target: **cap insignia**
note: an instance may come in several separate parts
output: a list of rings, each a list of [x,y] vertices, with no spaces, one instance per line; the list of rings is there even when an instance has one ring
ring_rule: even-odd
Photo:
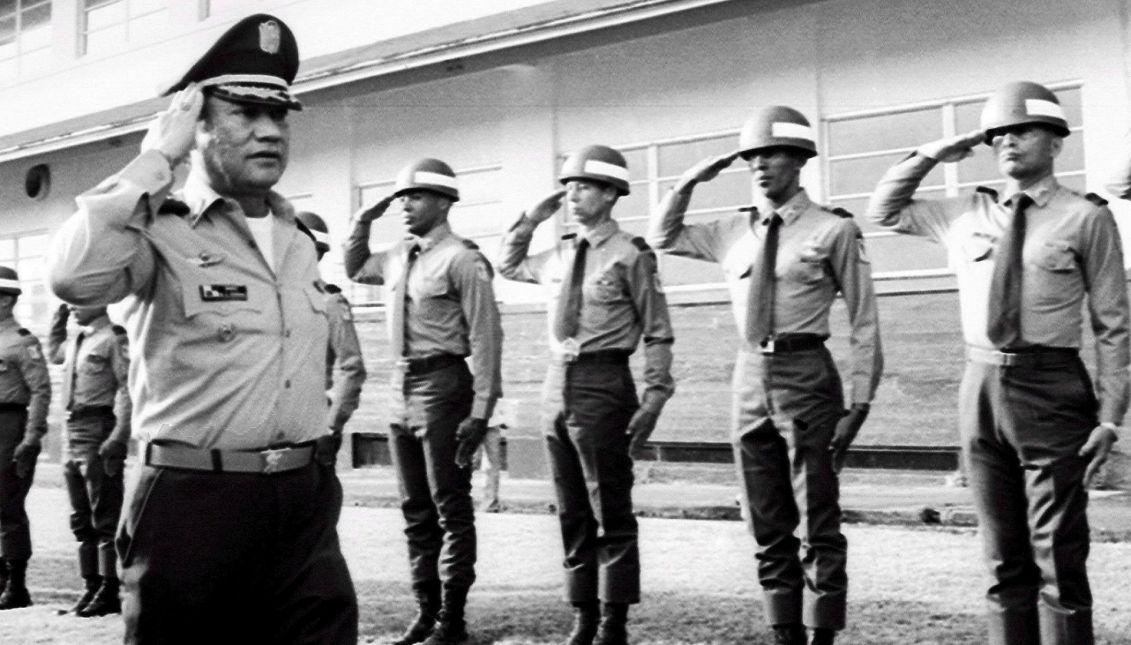
[[[281,30],[279,25],[276,21],[271,20],[263,22],[259,26],[259,47],[265,53],[274,55],[279,52],[281,41]]]

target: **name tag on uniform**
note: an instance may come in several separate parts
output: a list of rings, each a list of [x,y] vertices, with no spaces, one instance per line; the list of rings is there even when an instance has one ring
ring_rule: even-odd
[[[203,301],[248,301],[248,291],[246,285],[223,284],[213,284],[211,285],[200,285],[199,290]]]

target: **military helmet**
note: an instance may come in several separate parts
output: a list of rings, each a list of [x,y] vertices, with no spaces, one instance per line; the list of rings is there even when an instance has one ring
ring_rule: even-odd
[[[621,196],[630,194],[629,181],[630,176],[625,157],[618,151],[605,145],[590,145],[573,152],[563,164],[559,176],[559,182],[563,184],[573,179],[585,179],[600,182],[614,187]]]
[[[985,133],[985,143],[991,146],[993,137],[1002,129],[1024,124],[1042,124],[1048,126],[1062,138],[1070,134],[1065,114],[1059,100],[1053,92],[1041,85],[1033,82],[1022,81],[1008,84],[1002,87],[987,100],[981,114],[981,127]]]
[[[17,272],[12,268],[4,266],[0,266],[0,294],[19,295],[22,293]]]
[[[310,233],[315,243],[316,249],[319,253],[323,253],[328,252],[330,248],[328,228],[324,220],[314,212],[303,211],[296,214],[296,218],[304,225]]]
[[[416,190],[426,190],[449,198],[453,201],[459,201],[460,197],[456,175],[449,165],[440,160],[432,158],[424,158],[415,161],[404,167],[397,176],[394,188],[394,196],[399,196],[404,193]]]
[[[760,110],[744,124],[740,136],[739,150],[741,155],[745,157],[758,150],[775,147],[786,147],[800,151],[808,158],[816,156],[817,152],[814,133],[809,122],[803,114],[792,108],[784,106],[768,106]]]

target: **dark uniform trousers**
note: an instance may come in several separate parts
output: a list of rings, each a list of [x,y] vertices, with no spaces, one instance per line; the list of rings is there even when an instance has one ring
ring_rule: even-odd
[[[403,387],[406,424],[392,424],[390,430],[390,452],[397,475],[409,555],[411,576],[413,584],[441,580],[450,586],[469,587],[474,583],[477,544],[471,488],[471,470],[455,465],[456,435],[459,423],[470,414],[473,400],[472,377],[466,363],[461,360],[422,374],[403,374]]]
[[[634,477],[626,429],[639,404],[633,379],[627,364],[577,363],[551,364],[543,389],[544,416],[543,430],[558,503],[558,512],[564,549],[565,589],[566,601],[573,602],[639,603],[640,599],[640,573],[637,520],[633,512],[631,493]]]
[[[1087,492],[1082,479],[1088,460],[1077,454],[1097,422],[1097,403],[1089,377],[1076,353],[1066,353],[1035,367],[1004,367],[968,361],[960,394],[960,425],[970,484],[981,523],[980,531],[993,582],[987,594],[990,611],[990,642],[994,645],[1090,645],[1093,641],[1090,589],[1085,565],[1089,550],[1089,530],[1086,516]]]
[[[830,353],[824,347],[773,356],[743,350],[738,355],[734,375],[733,417],[735,425],[733,450],[747,508],[749,526],[757,545],[758,577],[764,593],[765,614],[770,624],[796,623],[839,630],[845,626],[847,582],[847,542],[840,529],[839,480],[834,470],[829,447],[837,422],[844,414],[842,383]]]
[[[9,560],[26,560],[30,558],[32,551],[28,518],[25,507],[25,501],[32,484],[34,476],[34,466],[24,479],[17,476],[15,464],[12,460],[14,451],[25,435],[27,412],[22,406],[7,405],[0,407],[0,555]]]
[[[124,489],[122,471],[112,476],[106,474],[99,449],[115,427],[116,419],[111,408],[97,408],[92,410],[73,412],[67,422],[69,454],[64,465],[64,477],[72,508],[71,529],[84,554],[90,553],[89,558],[79,559],[82,565],[87,567],[91,563],[103,563],[101,569],[103,573],[116,571],[115,534],[122,508]],[[81,572],[83,576],[99,575],[99,569]]]
[[[357,643],[358,613],[355,593],[345,560],[340,552],[336,529],[342,501],[342,488],[332,467],[315,462],[301,468],[275,474],[213,473],[172,468],[143,467],[119,531],[117,546],[123,564],[125,640],[129,644],[251,643],[331,645]]]

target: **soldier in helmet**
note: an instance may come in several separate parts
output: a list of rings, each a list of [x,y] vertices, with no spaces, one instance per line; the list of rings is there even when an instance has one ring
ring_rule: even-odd
[[[336,456],[340,446],[344,426],[358,407],[361,390],[367,376],[349,302],[336,284],[323,284],[329,329],[329,344],[327,349],[326,384],[329,400],[328,425],[337,446],[331,448]],[[296,214],[296,219],[304,225],[314,242],[319,262],[330,249],[328,229],[324,220],[315,213],[303,211]]]
[[[130,435],[131,406],[128,388],[129,357],[125,329],[111,322],[104,306],[78,307],[62,304],[53,317],[48,344],[48,354],[52,363],[63,365],[63,403],[67,413],[64,437],[64,477],[72,507],[71,528],[78,542],[80,572],[85,582],[85,591],[68,612],[85,618],[120,612],[119,583],[114,539],[123,501],[123,473]],[[81,331],[67,343],[67,323],[72,311]]]
[[[1062,107],[1054,93],[1034,82],[1006,84],[985,102],[979,130],[922,145],[883,176],[868,206],[868,220],[897,232],[922,236],[944,245],[957,275],[967,362],[959,399],[960,433],[992,583],[987,592],[990,644],[1088,645],[1093,643],[1092,601],[1085,564],[1090,544],[1086,514],[1088,481],[1109,453],[1128,404],[1129,318],[1122,249],[1114,218],[1102,199],[1063,188],[1054,177],[1054,162],[1070,132]],[[939,163],[960,161],[982,142],[992,149],[1005,184],[1001,192],[986,187],[955,198],[926,200],[913,197],[920,182]],[[1080,358],[1082,310],[1085,298],[1096,340],[1098,386],[1095,390]]]
[[[326,426],[324,390],[328,320],[316,252],[296,220],[292,204],[273,190],[289,162],[290,111],[302,108],[290,90],[300,59],[291,29],[272,15],[256,14],[238,21],[166,92],[177,94],[150,126],[137,157],[117,173],[77,198],[78,210],[57,232],[47,266],[52,288],[63,300],[82,307],[124,300],[132,357],[130,385],[134,433],[141,441],[142,469],[118,528],[116,543],[121,564],[126,643],[296,642],[337,644],[357,641],[357,600],[336,533],[343,493],[333,463],[337,442]],[[187,159],[191,163],[182,189],[172,195],[177,168]]]
[[[448,164],[428,157],[405,166],[398,175],[393,193],[359,212],[345,247],[346,274],[357,283],[387,285],[386,309],[391,350],[395,363],[393,373],[394,399],[388,440],[400,487],[414,594],[418,603],[418,615],[395,644],[453,645],[467,640],[464,610],[469,589],[475,579],[476,536],[471,488],[471,459],[486,435],[490,418],[501,391],[502,328],[492,285],[493,269],[474,243],[453,233],[448,212],[460,198],[457,177]],[[372,253],[369,246],[371,223],[384,214],[394,199],[400,199],[408,236]]]
[[[572,645],[615,645],[627,642],[626,622],[629,605],[640,602],[640,573],[637,523],[632,509],[633,455],[651,434],[664,405],[675,390],[670,372],[673,336],[665,298],[658,278],[656,257],[643,239],[622,231],[611,215],[618,198],[630,193],[628,163],[618,151],[602,145],[590,145],[572,153],[563,164],[558,180],[564,187],[541,200],[521,215],[504,237],[499,272],[508,279],[550,285],[549,311],[551,362],[543,389],[543,430],[556,489],[565,558],[565,599],[574,606],[574,625],[568,641]],[[563,201],[577,232],[565,235],[555,247],[538,254],[528,254],[534,229],[559,211]],[[643,336],[645,389],[639,399],[628,363]]]
[[[883,368],[874,291],[859,229],[846,212],[813,204],[800,182],[801,169],[817,152],[810,123],[799,111],[783,106],[764,107],[743,126],[737,151],[703,160],[685,172],[664,199],[650,222],[649,240],[664,253],[720,263],[730,288],[736,322],[743,340],[736,362],[732,441],[750,528],[758,546],[758,576],[764,592],[765,612],[778,644],[801,645],[806,642],[805,626],[812,630],[812,644],[829,644],[845,624],[847,543],[841,531],[838,476],[848,449],[867,416]],[[731,216],[688,225],[683,220],[697,185],[710,181],[741,156],[748,166],[762,198],[758,205]],[[824,343],[829,336],[829,315],[838,292],[844,296],[850,325],[850,392],[847,410],[840,377]]]
[[[13,316],[13,310],[22,291],[16,271],[0,265],[0,558],[0,610],[26,607],[32,604],[25,580],[27,564],[32,552],[28,516],[25,509],[25,500],[32,484],[42,437],[47,431],[46,418],[51,394],[46,362],[37,338],[19,325]]]

